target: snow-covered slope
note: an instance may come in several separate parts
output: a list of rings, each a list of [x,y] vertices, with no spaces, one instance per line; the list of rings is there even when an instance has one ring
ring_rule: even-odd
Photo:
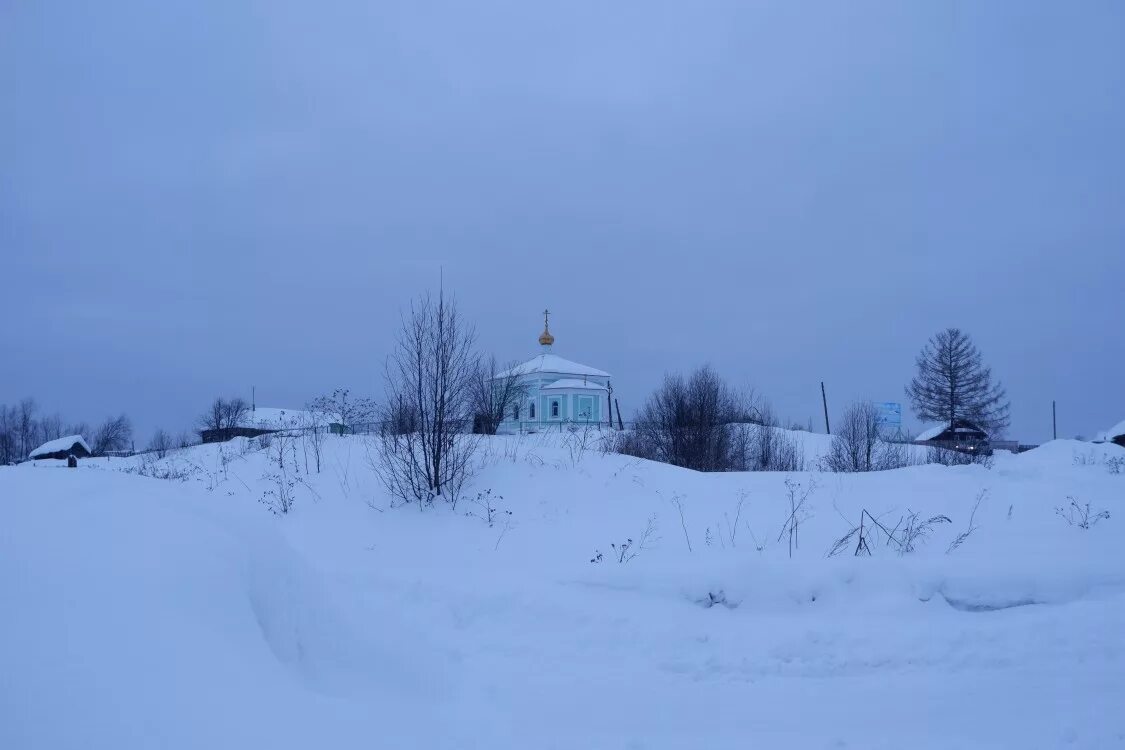
[[[1125,642],[1125,526],[1118,516],[1125,480],[1108,462],[1125,456],[1118,446],[1057,441],[1020,456],[998,455],[994,468],[924,466],[877,474],[701,474],[583,448],[578,437],[491,438],[482,445],[475,482],[457,508],[395,507],[374,478],[363,439],[331,436],[325,443],[321,473],[297,444],[284,473],[296,479],[293,511],[282,518],[267,512],[281,469],[247,440],[188,449],[158,462],[149,458],[90,460],[73,471],[45,462],[0,469],[0,711],[0,747],[329,747],[645,748],[840,747],[886,748],[1111,747],[1125,742]],[[905,556],[873,537],[873,557],[825,556],[865,510],[891,528],[909,511],[949,517]],[[1113,514],[1087,531],[1072,526],[1055,513],[1069,498]],[[789,557],[790,491],[799,499],[812,485]],[[630,538],[637,557],[617,564],[614,546]],[[947,555],[971,521],[975,530]]]

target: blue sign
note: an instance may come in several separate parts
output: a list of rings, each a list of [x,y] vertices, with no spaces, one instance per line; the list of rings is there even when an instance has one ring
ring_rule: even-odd
[[[901,426],[902,420],[902,404],[894,402],[874,402],[873,405],[877,412],[880,424],[895,426]]]

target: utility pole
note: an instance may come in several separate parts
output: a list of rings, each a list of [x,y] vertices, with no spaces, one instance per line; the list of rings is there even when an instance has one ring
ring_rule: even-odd
[[[826,396],[824,381],[821,381],[822,398],[824,413],[824,417],[826,429],[826,433],[830,435],[831,434],[830,430]]]
[[[1053,435],[1053,439],[1057,439],[1057,422],[1056,407],[1056,403],[1053,399],[1052,404],[1052,419]]]
[[[606,409],[607,425],[611,430],[613,426],[613,413],[612,409],[613,399],[613,389],[611,381],[607,381],[607,396]]]

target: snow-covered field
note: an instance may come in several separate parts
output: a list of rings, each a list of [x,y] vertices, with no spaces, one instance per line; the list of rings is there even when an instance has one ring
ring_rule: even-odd
[[[1125,474],[1110,471],[1125,449],[1060,440],[1018,457],[999,453],[992,468],[923,466],[876,474],[703,474],[580,448],[557,436],[488,438],[478,455],[478,474],[458,507],[393,506],[373,475],[362,438],[328,437],[319,475],[298,444],[287,461],[295,507],[284,518],[268,512],[279,469],[246,441],[186,449],[165,459],[86,460],[70,471],[49,460],[0,470],[0,748],[986,748],[1125,747]],[[870,538],[872,557],[854,557],[856,536],[838,556],[826,555],[865,510],[901,536],[906,514],[949,517],[902,555],[881,534]],[[1088,530],[1071,525],[1055,512],[1071,500],[1111,514]],[[808,493],[790,556],[790,488],[797,499]],[[808,435],[809,457],[824,451],[823,438]],[[497,511],[492,526],[482,519],[486,496]],[[633,539],[622,564],[614,546]]]

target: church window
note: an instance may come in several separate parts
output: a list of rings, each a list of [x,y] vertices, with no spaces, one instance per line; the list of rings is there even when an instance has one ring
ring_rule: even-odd
[[[588,397],[579,397],[578,401],[577,418],[589,420],[592,415],[592,398]]]
[[[560,403],[557,399],[553,399],[550,403],[551,415],[552,418],[558,418],[560,414]]]
[[[529,405],[529,419],[535,420],[535,404],[533,400]]]

